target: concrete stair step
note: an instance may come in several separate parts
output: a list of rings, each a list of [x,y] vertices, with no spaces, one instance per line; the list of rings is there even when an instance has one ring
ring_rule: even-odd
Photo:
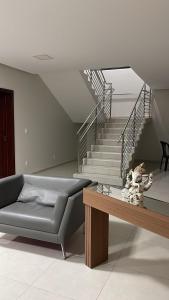
[[[121,160],[121,153],[115,153],[107,152],[103,152],[99,151],[101,152],[93,151],[88,151],[87,153],[87,157],[89,158],[104,159],[120,160]]]
[[[125,123],[105,123],[105,128],[119,128],[123,129],[125,125]]]
[[[122,180],[119,176],[115,176],[101,175],[93,173],[94,174],[90,173],[91,174],[87,173],[76,173],[72,176],[75,178],[78,178],[89,179],[93,181],[97,181],[99,183],[104,184],[108,184],[114,186],[122,186]]]
[[[119,160],[106,159],[90,158],[85,159],[87,158],[84,159],[84,164],[89,165],[100,166],[111,167],[115,167],[120,168],[121,161]]]
[[[116,134],[112,133],[114,134],[110,133],[100,133],[99,135],[98,133],[97,139],[111,139],[115,141],[118,141],[120,138],[120,134]]]
[[[97,145],[106,145],[117,146],[121,146],[121,142],[116,141],[118,140],[106,139],[97,139],[96,142]]]
[[[104,133],[119,134],[119,136],[122,132],[123,128],[117,128],[111,127],[113,128],[105,128],[100,131],[103,133],[104,135]]]
[[[110,119],[108,123],[126,123],[128,119],[129,118],[120,117],[118,118],[114,118]],[[106,121],[106,123],[107,123],[107,122]]]
[[[86,165],[82,165],[82,173],[93,173],[97,174],[112,175],[120,176],[120,166],[119,168],[117,167],[108,167],[98,166]]]
[[[101,145],[91,145],[91,151],[95,151],[100,152],[98,151],[105,152],[120,153],[121,153],[121,146],[117,146]]]

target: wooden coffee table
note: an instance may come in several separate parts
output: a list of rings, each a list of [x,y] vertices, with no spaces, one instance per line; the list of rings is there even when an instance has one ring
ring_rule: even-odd
[[[164,202],[159,200],[148,197],[145,197],[144,202],[145,208],[141,208],[125,202],[121,200],[121,191],[117,189],[113,189],[113,197],[108,196],[101,193],[97,192],[97,187],[93,187],[91,188],[85,188],[83,191],[83,201],[85,205],[85,262],[88,267],[92,268],[102,263],[108,259],[108,238],[109,218],[109,214],[119,218],[137,226],[138,226],[158,234],[167,238],[169,238],[169,203]]]

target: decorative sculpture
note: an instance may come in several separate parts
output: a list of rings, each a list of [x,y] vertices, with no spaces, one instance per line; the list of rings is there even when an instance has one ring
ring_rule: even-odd
[[[122,196],[124,201],[128,201],[127,202],[137,206],[144,207],[144,197],[143,192],[148,190],[151,187],[152,183],[152,177],[153,177],[152,173],[148,174],[145,174],[144,163],[139,164],[134,170],[133,172],[132,168],[127,175],[126,180],[125,188],[122,191]]]

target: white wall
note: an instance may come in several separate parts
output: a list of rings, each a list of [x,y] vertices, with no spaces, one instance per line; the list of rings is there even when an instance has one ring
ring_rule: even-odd
[[[107,82],[111,82],[114,89],[115,89],[112,99],[113,99],[112,106],[112,117],[128,117],[130,114],[133,108],[135,102],[138,96],[143,85],[143,81],[131,68],[127,68],[125,69],[119,69],[107,70],[103,71],[105,78]],[[116,94],[121,94],[119,95]]]
[[[154,97],[152,105],[152,121],[148,124],[147,125],[143,135],[139,143],[138,149],[137,150],[136,157],[137,159],[141,159],[153,161],[160,161],[162,152],[161,151],[160,140],[163,140],[169,143],[169,90],[156,90],[154,92],[153,91]]]
[[[0,87],[14,90],[14,102],[15,124],[15,137],[16,159],[16,173],[24,172],[31,173],[68,161],[72,160],[76,157],[75,142],[74,125],[68,116],[60,105],[50,92],[38,75],[34,75],[4,66],[5,65],[0,65]],[[29,129],[26,135],[25,133],[25,128]],[[28,164],[26,168],[25,164],[26,160]]]
[[[58,71],[47,73],[41,73],[40,76],[56,98],[57,98],[59,102],[72,120],[74,122],[80,123],[84,122],[86,118],[90,112],[92,108],[96,103],[87,86],[83,78],[78,70],[68,70],[66,71]]]
[[[113,97],[112,106],[112,111],[111,113],[112,117],[129,117],[129,116],[131,113],[136,100],[136,98],[131,99],[127,98],[115,99]]]
[[[118,99],[123,98],[127,98],[131,99],[133,98],[137,98],[142,87],[144,82],[143,81],[131,68],[127,68],[125,69],[119,69],[107,70],[103,71],[103,73],[107,82],[111,82],[113,87],[115,90],[114,94],[125,94],[127,95],[118,96]],[[116,96],[113,97],[116,98]]]

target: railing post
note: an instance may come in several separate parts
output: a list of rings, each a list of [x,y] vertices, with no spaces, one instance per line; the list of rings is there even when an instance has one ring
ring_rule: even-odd
[[[78,154],[77,152],[78,156],[77,154],[78,166],[78,172],[80,173],[81,172],[80,168],[81,170],[80,165],[80,138],[78,134],[77,148],[77,150]]]
[[[124,156],[124,132],[122,135],[122,141],[121,154],[121,171],[120,169],[121,175],[122,180],[123,178],[123,170]]]
[[[144,106],[144,117],[145,119],[146,107],[146,86],[145,84],[144,93],[144,97],[143,101],[145,102],[143,102]]]
[[[105,99],[106,97],[105,98],[106,94],[105,96],[106,85],[105,87],[106,83],[104,83],[103,86],[103,102],[105,106]]]
[[[102,86],[102,95],[103,103],[102,101],[103,109],[103,113],[105,113],[105,82]]]
[[[96,143],[97,136],[98,126],[97,113],[97,109],[96,107],[95,116],[95,130],[94,135],[95,135],[94,139],[95,137],[95,145]]]
[[[152,95],[152,90],[150,89],[149,102],[149,119],[151,116],[151,109]]]
[[[110,114],[109,119],[111,119],[112,107],[112,85],[111,83],[110,90]]]
[[[92,83],[93,79],[93,72],[94,71],[90,70],[90,82],[92,87],[93,81]]]
[[[132,137],[133,139],[133,147],[135,147],[135,143],[136,135],[135,137],[136,133],[136,106],[134,109],[133,123],[133,133]]]

